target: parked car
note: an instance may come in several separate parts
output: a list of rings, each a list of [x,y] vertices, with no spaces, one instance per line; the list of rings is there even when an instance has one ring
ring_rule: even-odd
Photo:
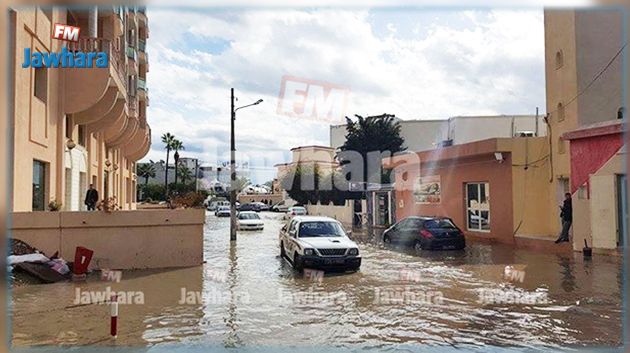
[[[256,212],[252,211],[242,211],[244,212],[239,212],[237,220],[237,226],[239,230],[263,230],[264,226],[264,222]]]
[[[292,206],[294,207],[290,207],[287,212],[287,218],[289,218],[289,219],[296,216],[304,216],[308,214],[307,210],[305,207],[299,206]]]
[[[230,207],[228,206],[218,206],[215,212],[215,216],[220,217],[230,217],[231,213],[230,212]]]
[[[465,248],[465,238],[462,231],[458,228],[450,218],[444,217],[434,217],[412,216],[402,220],[386,230],[383,234],[383,241],[386,243],[401,243],[414,246],[416,250],[424,250],[441,249],[448,250]]]
[[[277,203],[271,207],[271,211],[274,212],[281,212],[286,213],[290,207],[295,205],[295,201],[291,199],[286,199],[288,200],[283,200]]]
[[[294,269],[300,271],[305,268],[328,269],[335,269],[357,271],[361,265],[361,260],[357,244],[348,237],[340,222],[334,219],[327,217],[303,216],[296,216],[282,228],[279,235],[280,255],[292,263]]]
[[[262,202],[254,202],[253,204],[257,205],[260,211],[268,211],[270,208],[270,206]]]
[[[259,212],[261,211],[260,206],[255,203],[244,203],[246,204],[242,204],[239,208],[239,211],[250,211]]]
[[[212,211],[216,211],[218,207],[225,206],[229,207],[230,206],[230,202],[229,201],[221,200],[214,200],[216,201],[212,201],[207,204],[207,210]]]

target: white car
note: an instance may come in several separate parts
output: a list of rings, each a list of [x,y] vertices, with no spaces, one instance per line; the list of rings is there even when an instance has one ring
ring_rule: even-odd
[[[304,216],[308,214],[307,210],[305,207],[299,206],[292,206],[294,207],[289,207],[286,213],[283,217],[283,219],[287,220],[292,218],[296,216]]]
[[[218,206],[215,212],[215,216],[220,217],[230,217],[231,213],[230,213],[231,211],[229,206]]]
[[[332,269],[338,269],[356,271],[360,268],[361,260],[357,244],[348,237],[340,222],[328,217],[304,216],[295,216],[282,228],[279,235],[280,255],[290,261],[295,269],[299,271],[305,268]]]
[[[239,230],[263,230],[264,226],[264,222],[256,212],[252,211],[243,211],[238,214],[237,222],[237,226]]]

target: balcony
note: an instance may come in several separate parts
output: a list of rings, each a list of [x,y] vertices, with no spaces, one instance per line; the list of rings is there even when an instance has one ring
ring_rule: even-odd
[[[138,43],[138,56],[140,64],[147,64],[148,60],[148,56],[146,52],[146,45],[145,41],[141,40],[139,40]]]
[[[126,48],[126,55],[128,59],[128,63],[129,65],[130,73],[135,74],[139,73],[138,72],[137,64],[138,62],[137,52],[135,48],[131,45]]]
[[[136,16],[138,20],[138,23],[139,27],[147,27],[148,25],[148,19],[146,15],[146,11],[144,7],[142,7],[137,11],[137,15]]]
[[[146,84],[146,80],[141,78],[137,78],[137,91],[138,99],[141,101],[145,101],[147,97],[148,91],[147,85]]]
[[[63,68],[65,76],[65,113],[70,114],[75,114],[75,121],[79,124],[93,123],[103,118],[114,106],[118,97],[118,93],[126,93],[127,85],[125,64],[122,55],[120,46],[116,45],[116,41],[103,38],[80,38],[78,42],[67,42],[68,50],[72,52],[104,52],[108,54],[109,68],[92,68],[88,70],[77,68]]]

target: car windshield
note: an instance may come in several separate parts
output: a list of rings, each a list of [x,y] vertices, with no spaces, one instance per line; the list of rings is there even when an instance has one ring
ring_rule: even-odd
[[[230,208],[226,206],[222,206],[218,208],[220,209],[218,210],[222,211],[229,210]]]
[[[299,213],[305,213],[306,211],[306,209],[301,207],[295,207],[291,209],[292,212]]]
[[[425,228],[430,229],[454,229],[456,228],[454,224],[448,219],[437,219],[433,220],[428,220],[424,222],[424,224]]]
[[[335,222],[317,221],[311,222],[304,222],[300,223],[299,230],[299,238],[312,237],[340,237],[345,235],[345,234],[342,228],[339,224]]]
[[[256,219],[260,219],[259,215],[255,213],[241,213],[243,214],[239,214],[239,219],[248,220]]]

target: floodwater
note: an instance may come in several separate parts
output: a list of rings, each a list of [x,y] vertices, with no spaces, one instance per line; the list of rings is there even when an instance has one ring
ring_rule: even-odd
[[[120,283],[106,282],[95,276],[82,284],[67,283],[19,286],[12,289],[12,343],[14,347],[67,345],[138,346],[156,349],[182,344],[198,347],[334,347],[344,349],[402,350],[424,345],[484,351],[489,347],[542,349],[564,347],[619,346],[622,341],[622,267],[620,258],[598,256],[586,261],[579,254],[559,255],[513,249],[509,247],[471,243],[465,251],[425,252],[360,242],[363,263],[360,272],[304,276],[293,271],[289,263],[279,257],[278,232],[282,224],[278,214],[264,213],[265,230],[261,232],[239,232],[236,246],[229,246],[229,219],[207,215],[204,250],[206,264],[198,267],[172,270],[123,272]],[[124,292],[128,304],[120,304],[118,338],[109,338],[109,306],[92,303],[108,287],[117,293]],[[519,271],[516,276],[505,278],[504,270],[509,264]]]

